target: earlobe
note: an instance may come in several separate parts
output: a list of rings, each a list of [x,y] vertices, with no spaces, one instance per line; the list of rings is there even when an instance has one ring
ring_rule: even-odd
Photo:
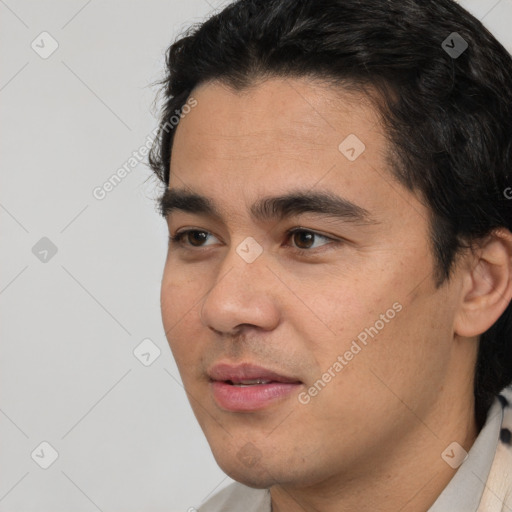
[[[512,233],[503,227],[492,232],[480,245],[478,250],[474,253],[465,275],[461,293],[461,302],[454,324],[454,332],[460,336],[467,337],[477,336],[485,332],[497,321],[508,305],[512,297]]]

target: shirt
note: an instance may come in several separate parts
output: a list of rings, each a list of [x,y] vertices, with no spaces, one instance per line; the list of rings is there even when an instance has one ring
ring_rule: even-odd
[[[512,512],[512,386],[506,388],[497,395],[487,414],[486,421],[466,457],[448,484],[427,512]],[[213,496],[199,508],[198,512],[271,512],[271,498],[269,489],[253,489],[235,481]]]

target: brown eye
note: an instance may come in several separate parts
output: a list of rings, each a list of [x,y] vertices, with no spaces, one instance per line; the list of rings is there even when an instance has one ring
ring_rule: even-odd
[[[292,234],[292,238],[299,249],[308,249],[312,246],[314,242],[315,234],[311,232],[305,231],[297,231]]]
[[[184,246],[201,247],[205,241],[207,241],[210,234],[208,232],[199,230],[185,230],[173,236],[169,236],[170,244],[176,244],[180,246]]]
[[[188,240],[191,244],[193,246],[201,246],[202,242],[206,241],[208,237],[208,233],[207,233],[203,231],[189,231],[184,233]]]
[[[338,242],[331,238],[309,230],[301,228],[295,228],[287,232],[289,238],[293,239],[293,248],[297,251],[312,252],[316,249],[329,245],[337,244]],[[321,243],[315,247],[314,245],[323,240],[331,243]]]

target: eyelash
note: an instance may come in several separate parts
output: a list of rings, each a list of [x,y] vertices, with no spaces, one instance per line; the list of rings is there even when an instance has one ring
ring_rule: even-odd
[[[286,231],[286,238],[287,242],[295,233],[308,233],[312,234],[316,237],[320,237],[333,243],[327,244],[319,248],[313,249],[303,249],[291,247],[292,252],[302,255],[306,253],[311,253],[316,251],[319,249],[323,252],[322,248],[329,245],[334,246],[341,244],[342,242],[327,236],[305,228],[294,228]],[[207,231],[195,229],[188,229],[169,236],[169,241],[171,244],[180,246],[181,248],[185,248],[185,243],[183,240],[187,234],[195,232],[198,233],[203,233],[212,234]],[[200,250],[204,248],[200,246],[190,246],[185,249]]]

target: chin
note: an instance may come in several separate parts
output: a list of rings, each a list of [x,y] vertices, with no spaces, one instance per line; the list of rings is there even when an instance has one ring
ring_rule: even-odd
[[[248,444],[236,453],[221,447],[219,452],[212,450],[216,461],[220,468],[232,479],[249,487],[260,489],[268,488],[280,481],[282,476],[281,472],[281,468],[274,468],[265,465],[265,457],[261,454],[255,453],[252,448],[249,442]]]
[[[225,466],[219,465],[222,470],[232,479],[249,487],[257,489],[266,489],[280,482],[266,471],[265,471],[260,468],[234,467],[231,465]]]

